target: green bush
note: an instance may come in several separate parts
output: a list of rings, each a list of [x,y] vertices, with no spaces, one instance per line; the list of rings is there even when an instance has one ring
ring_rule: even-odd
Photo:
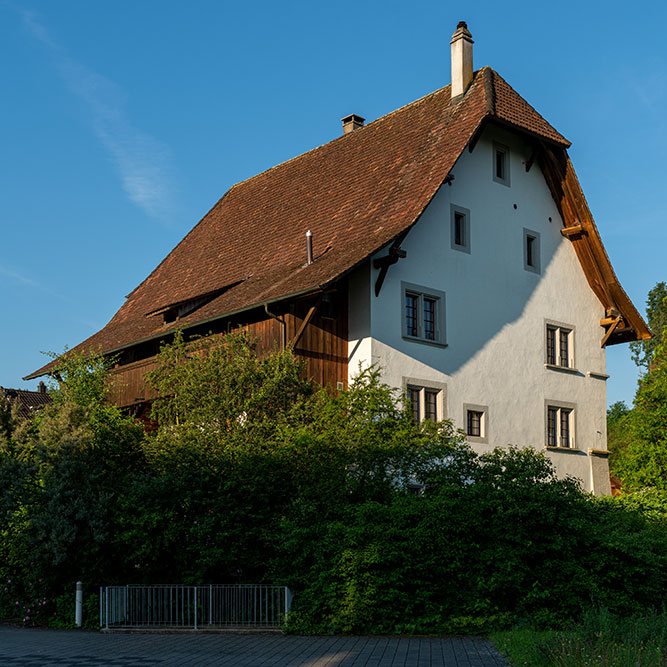
[[[416,424],[403,398],[381,382],[376,369],[365,370],[346,392],[335,393],[316,388],[302,378],[302,367],[287,350],[259,359],[247,337],[233,336],[187,344],[179,337],[162,351],[151,379],[163,398],[155,406],[156,431],[145,435],[128,415],[107,404],[104,362],[65,358],[61,366],[62,387],[54,391],[54,403],[32,423],[18,423],[14,414],[0,414],[0,582],[0,617],[20,622],[72,626],[75,581],[85,582],[85,624],[97,624],[96,591],[100,584],[151,583],[272,583],[289,585],[296,595],[288,629],[295,632],[352,633],[449,633],[490,631],[513,626],[564,627],[592,602],[627,615],[659,605],[667,587],[667,503],[659,491],[600,501],[583,493],[573,479],[558,479],[548,459],[530,449],[502,448],[481,456],[474,454],[448,422]]]

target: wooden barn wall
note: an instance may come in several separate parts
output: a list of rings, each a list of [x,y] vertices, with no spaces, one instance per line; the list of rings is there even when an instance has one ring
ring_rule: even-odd
[[[331,295],[332,304],[326,317],[322,317],[322,306],[318,307],[294,348],[295,355],[305,361],[305,374],[323,386],[337,387],[339,382],[347,385],[347,309],[346,290],[340,290]],[[145,383],[144,374],[156,367],[155,356],[121,365],[112,370],[110,399],[119,406],[126,407],[140,404],[155,398],[156,394]],[[281,325],[277,320],[267,315],[262,309],[249,312],[237,315],[232,321],[221,321],[218,326],[220,331],[237,331],[244,330],[257,341],[258,353],[265,354],[281,348]],[[319,303],[320,297],[316,296],[270,307],[271,312],[285,319],[288,346],[292,342],[310,308]]]

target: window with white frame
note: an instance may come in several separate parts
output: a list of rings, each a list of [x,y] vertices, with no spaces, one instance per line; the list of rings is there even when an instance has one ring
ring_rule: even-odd
[[[568,325],[546,321],[546,364],[552,366],[574,369],[574,327]]]
[[[488,431],[489,427],[488,410],[488,406],[468,404],[463,405],[464,428],[468,441],[480,443],[488,443]]]
[[[566,448],[571,449],[575,448],[574,418],[575,414],[575,407],[571,404],[551,402],[547,402],[546,409],[546,447]]]
[[[419,423],[425,421],[439,421],[445,418],[445,385],[440,383],[426,383],[420,380],[405,377],[404,382],[406,399],[413,415],[415,422]]]
[[[510,153],[509,148],[501,144],[493,142],[493,180],[509,187],[510,185]]]
[[[524,270],[536,273],[541,273],[540,240],[540,234],[532,230],[524,228],[523,233]]]
[[[451,203],[451,248],[466,253],[470,253],[471,249],[470,220],[470,210]]]
[[[445,345],[445,292],[429,289],[422,286],[401,282],[402,294],[402,337],[411,340],[439,345]]]

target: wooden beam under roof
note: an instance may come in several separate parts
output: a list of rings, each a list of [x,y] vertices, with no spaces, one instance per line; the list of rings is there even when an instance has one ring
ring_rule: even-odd
[[[566,233],[572,244],[591,288],[607,311],[607,317],[615,310],[620,318],[615,325],[611,324],[603,339],[603,345],[650,338],[651,334],[646,324],[621,286],[614,272],[573,167],[565,149],[549,146],[542,141],[538,158],[548,186],[561,215]],[[622,320],[625,326],[620,326]]]

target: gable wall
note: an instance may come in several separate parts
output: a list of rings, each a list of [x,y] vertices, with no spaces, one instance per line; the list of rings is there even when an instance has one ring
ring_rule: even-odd
[[[561,219],[537,163],[526,174],[525,165],[533,150],[518,136],[499,128],[488,126],[472,154],[466,150],[451,172],[456,176],[451,186],[443,185],[402,245],[408,256],[390,268],[379,298],[372,291],[378,271],[367,266],[359,271],[355,280],[362,285],[367,271],[370,297],[370,318],[360,342],[349,366],[352,375],[360,362],[381,364],[386,382],[398,387],[405,386],[406,378],[444,387],[442,408],[457,428],[464,428],[464,404],[488,406],[488,443],[473,445],[480,450],[511,444],[544,449],[546,401],[558,401],[575,405],[575,432],[577,451],[549,451],[561,474],[574,474],[591,490],[594,466],[601,462],[588,456],[588,448],[606,450],[606,393],[604,380],[587,373],[605,374],[605,353],[601,347],[603,307],[592,292],[569,241],[560,235]],[[401,335],[403,281],[445,293],[446,347],[405,340]],[[545,318],[574,327],[576,373],[545,368]],[[470,210],[470,254],[451,248],[451,203]],[[510,148],[510,188],[493,180],[493,141]],[[538,274],[524,269],[524,227],[539,233],[541,270]],[[354,331],[353,321],[362,321],[358,297],[351,297],[350,331]]]

